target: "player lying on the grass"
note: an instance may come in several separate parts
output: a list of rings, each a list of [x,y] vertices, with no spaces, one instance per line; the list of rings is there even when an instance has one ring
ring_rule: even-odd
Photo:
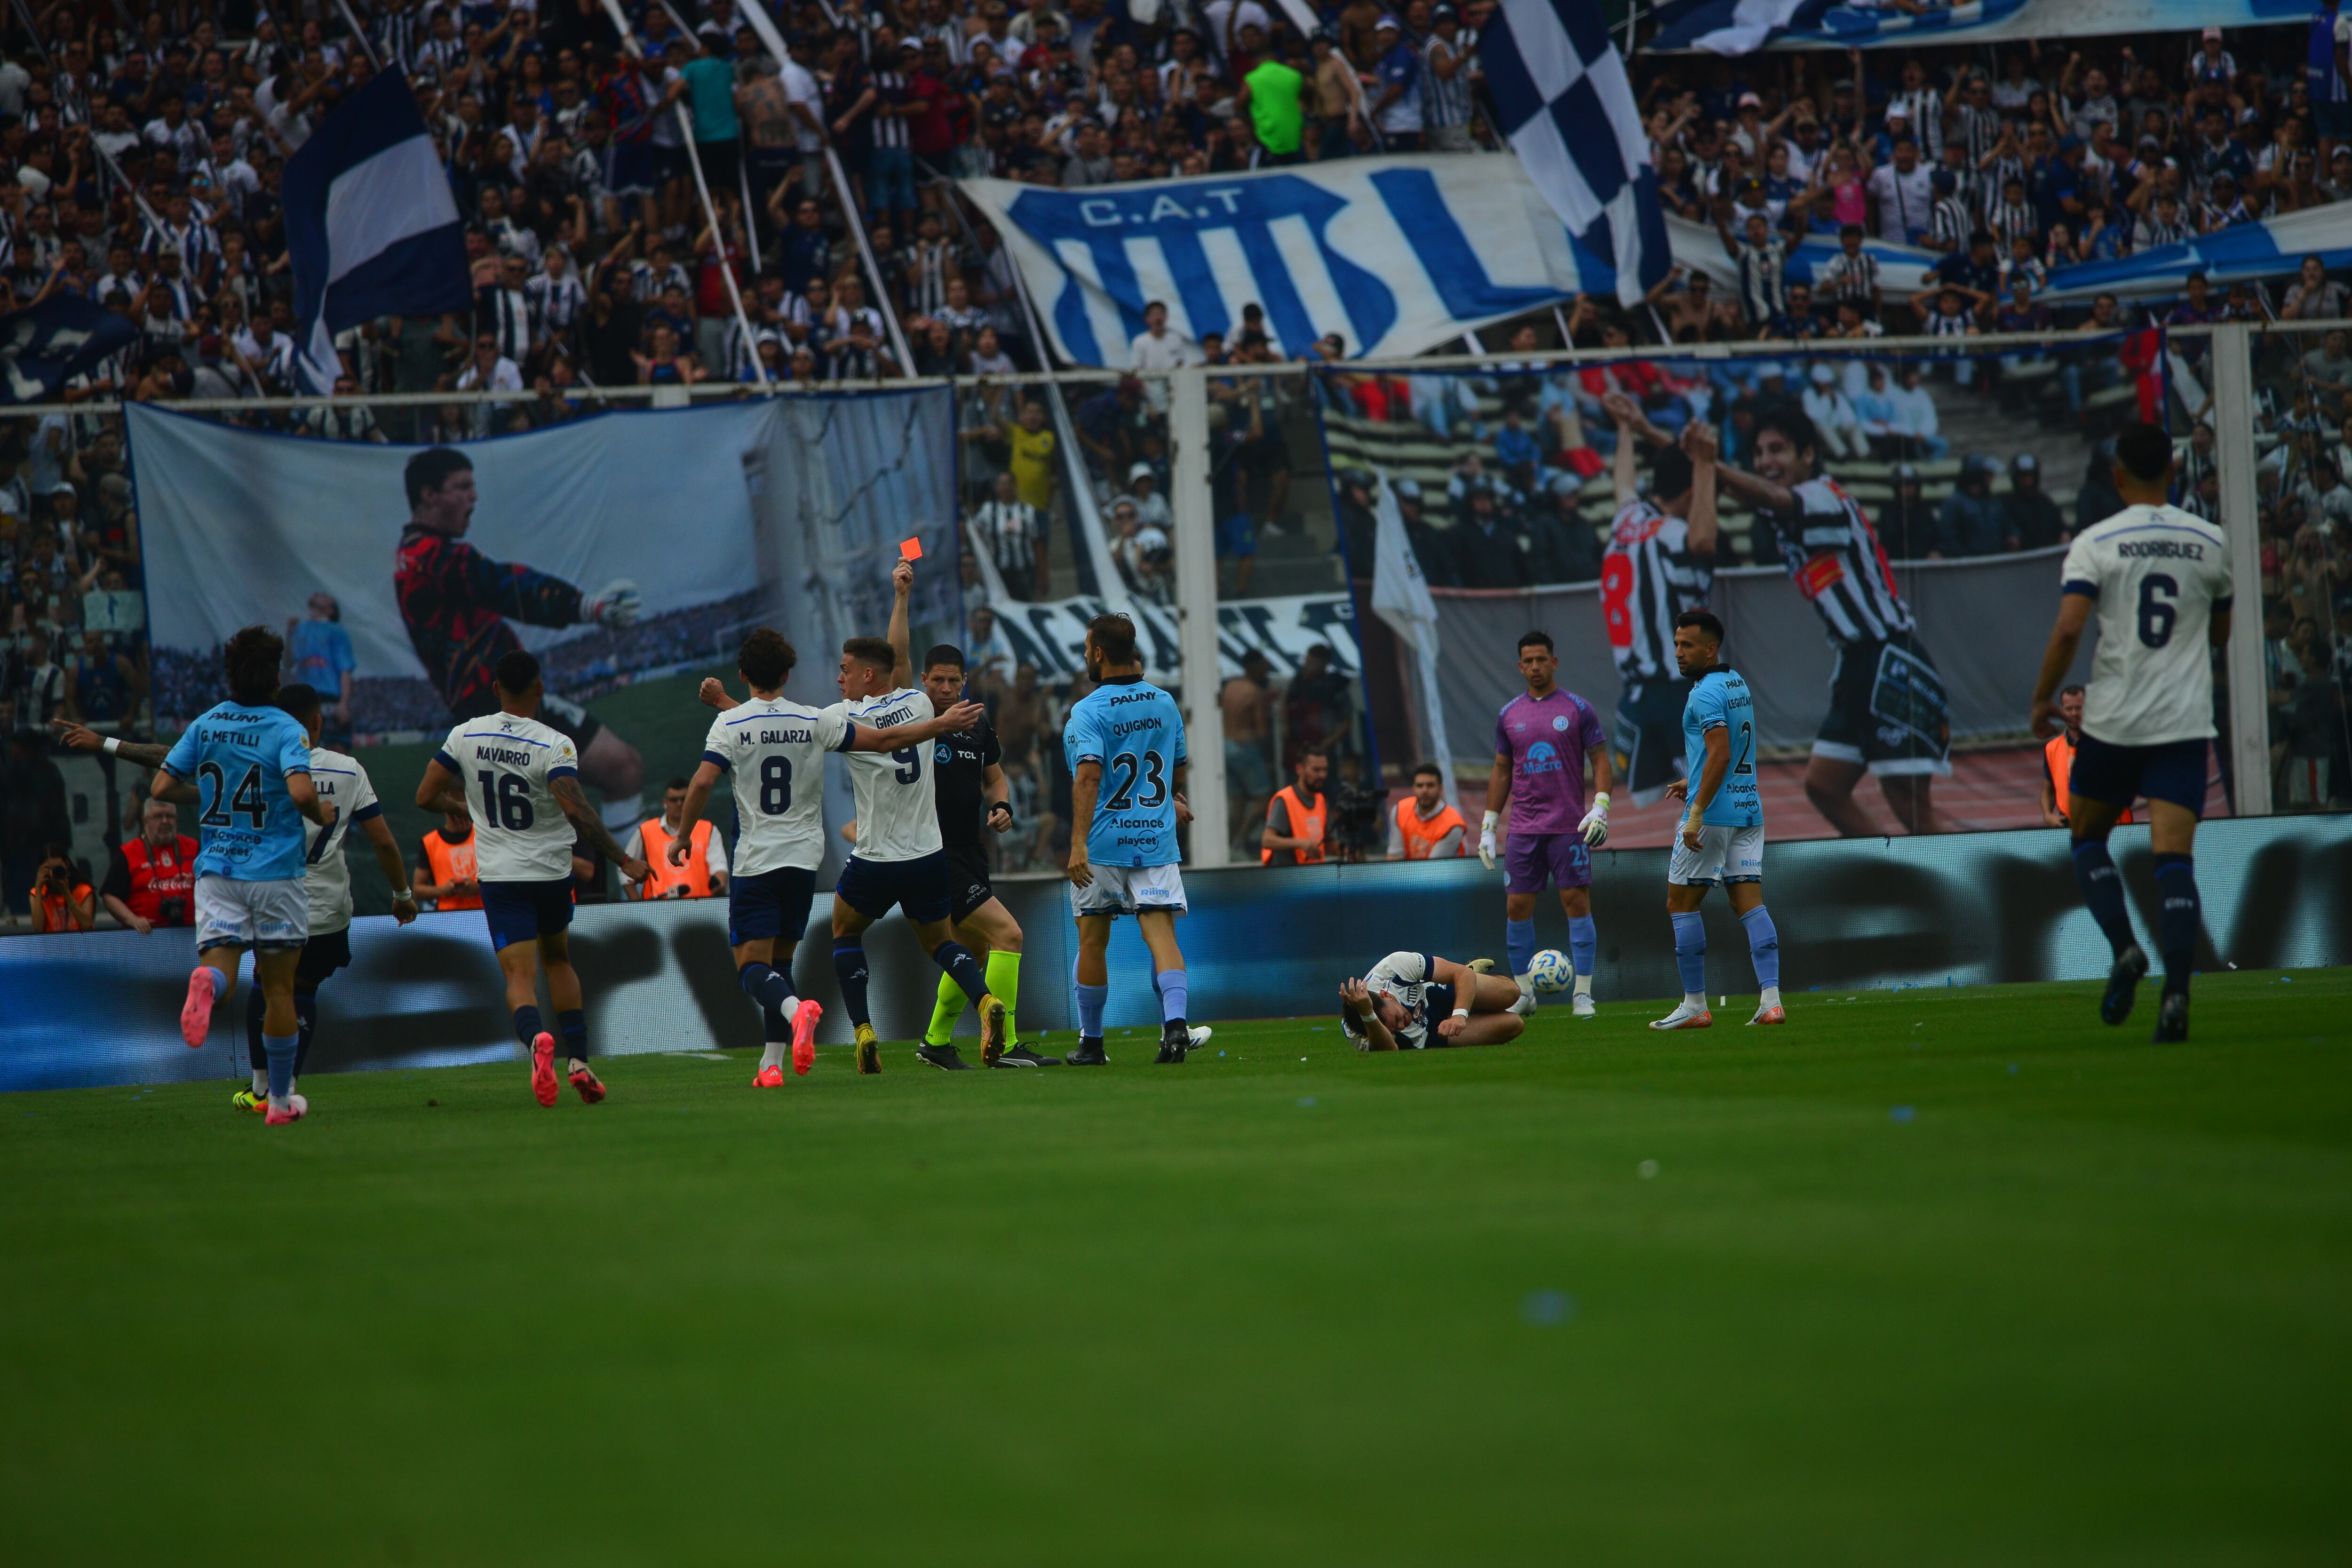
[[[353,914],[350,873],[345,856],[349,833],[354,826],[367,837],[381,869],[394,891],[392,912],[400,926],[415,921],[418,910],[403,858],[366,772],[357,759],[320,744],[324,710],[320,693],[307,683],[280,687],[274,702],[303,725],[310,745],[311,772],[316,790],[336,806],[336,821],[326,828],[306,822],[308,936],[300,952],[293,980],[293,1002],[299,1026],[298,1047],[288,1093],[295,1092],[315,1036],[318,989],[331,974],[352,963],[349,932]],[[260,1114],[268,1109],[268,1080],[264,998],[258,991],[249,994],[247,1024],[249,1064],[253,1076],[250,1087],[232,1096],[236,1107]]]
[[[1396,952],[1381,960],[1362,979],[1347,979],[1340,987],[1342,1031],[1366,1052],[1504,1044],[1519,1037],[1533,1004],[1512,978],[1485,973],[1491,961],[1478,960],[1465,965],[1419,952]]]
[[[2061,714],[2053,696],[2074,659],[2083,631],[2095,612],[2101,626],[2093,674],[2081,709],[2081,739],[2070,769],[2068,816],[2076,875],[2087,906],[2111,945],[2113,963],[2100,1016],[2111,1026],[2126,1019],[2149,962],[2135,936],[2106,838],[2137,795],[2147,795],[2156,880],[2160,900],[2158,941],[2166,974],[2155,1041],[2187,1040],[2189,986],[2202,911],[2192,860],[2195,833],[2207,794],[2208,756],[2215,731],[2210,649],[2226,645],[2231,621],[2232,578],[2227,544],[2220,527],[2168,503],[2174,461],[2169,437],[2157,426],[2136,423],[2117,437],[2113,478],[2126,508],[2077,535],[2063,564],[2061,603],[2036,689],[2031,721],[2037,735],[2050,735]]]
[[[151,784],[152,797],[197,805],[202,845],[194,889],[199,963],[191,975],[182,1016],[183,1037],[192,1048],[205,1043],[215,1005],[233,994],[240,956],[248,946],[255,951],[256,983],[264,993],[268,1125],[299,1120],[308,1108],[290,1088],[300,1032],[292,997],[295,973],[309,931],[303,818],[332,828],[337,808],[313,784],[309,737],[296,720],[274,703],[284,647],[281,638],[257,625],[231,636],[223,655],[230,698],[198,718],[169,750]]]
[[[806,1074],[814,1064],[819,1003],[795,995],[792,974],[794,952],[808,925],[816,868],[823,859],[823,761],[827,751],[887,752],[915,747],[985,718],[980,703],[961,703],[922,721],[880,728],[850,721],[840,704],[820,710],[785,700],[782,692],[796,662],[796,651],[778,632],[761,626],[745,637],[737,666],[751,693],[746,703],[732,703],[716,678],[702,682],[701,700],[721,710],[708,735],[701,763],[689,783],[681,818],[667,852],[674,864],[683,864],[690,837],[722,772],[732,772],[739,826],[734,874],[729,887],[730,934],[741,988],[762,1008],[766,1043],[753,1086],[782,1087],[782,1056],[789,1043],[795,1073]]]
[[[580,978],[569,957],[568,931],[573,913],[572,844],[583,836],[618,866],[627,882],[644,881],[647,868],[620,846],[583,792],[573,741],[537,717],[545,694],[540,662],[519,647],[499,658],[493,674],[498,711],[457,723],[428,763],[414,797],[420,809],[468,815],[467,786],[478,789],[475,861],[485,919],[501,969],[514,1031],[532,1060],[532,1091],[541,1106],[553,1107],[562,1088],[554,1068],[555,1034],[543,1030],[537,1003],[537,977],[543,964],[568,1061],[569,1080],[584,1101],[594,1105],[607,1090],[588,1065],[588,1039]]]
[[[1778,932],[1764,904],[1761,876],[1765,833],[1756,772],[1752,696],[1743,678],[1719,661],[1725,628],[1711,612],[1691,609],[1675,617],[1676,665],[1691,684],[1683,716],[1686,752],[1684,777],[1666,786],[1670,797],[1686,799],[1686,810],[1670,858],[1667,904],[1685,995],[1670,1015],[1649,1025],[1656,1030],[1710,1027],[1713,1020],[1706,1003],[1705,927],[1699,911],[1708,888],[1720,882],[1748,938],[1760,1003],[1749,1025],[1779,1025],[1786,1022],[1780,992]]]

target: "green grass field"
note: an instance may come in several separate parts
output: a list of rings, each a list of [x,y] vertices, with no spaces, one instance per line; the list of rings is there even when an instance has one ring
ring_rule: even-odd
[[[1629,1003],[1582,1026],[1549,1009],[1522,1044],[1481,1051],[1360,1057],[1326,1020],[1232,1025],[1191,1065],[1154,1068],[1145,1036],[1112,1038],[1113,1068],[940,1076],[893,1047],[881,1079],[857,1079],[842,1050],[782,1092],[751,1091],[748,1060],[639,1056],[608,1063],[609,1103],[537,1109],[520,1066],[312,1079],[310,1121],[267,1131],[214,1084],[0,1096],[0,1551],[10,1563],[2342,1563],[2352,1538],[2352,971],[2208,977],[2189,1047],[2149,1047],[2150,1000],[2125,1031],[2097,1026],[2089,986],[1794,995],[1789,1028],[1654,1037]]]

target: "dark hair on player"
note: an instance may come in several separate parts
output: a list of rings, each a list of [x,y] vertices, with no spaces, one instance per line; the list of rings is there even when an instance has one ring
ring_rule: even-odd
[[[2062,687],[2057,695],[2062,700],[2069,696],[2086,695],[2086,688],[2078,682]]]
[[[1529,646],[1539,646],[1549,653],[1556,653],[1555,640],[1549,634],[1539,629],[1531,629],[1521,636],[1517,642],[1515,651],[1522,653]]]
[[[230,637],[223,647],[224,668],[232,700],[244,707],[269,706],[278,689],[284,646],[281,637],[259,625],[244,627]]]
[[[664,794],[674,792],[685,793],[689,787],[688,779],[682,776],[673,776],[664,786]]]
[[[781,689],[798,660],[795,649],[781,634],[769,627],[757,627],[746,635],[739,649],[738,668],[748,683],[760,689],[772,690]]]
[[[1425,775],[1443,779],[1443,772],[1434,762],[1423,762],[1417,764],[1413,770],[1412,776],[1415,781]]]
[[[322,703],[317,691],[310,684],[296,682],[278,687],[272,700],[273,704],[307,727],[320,714]]]
[[[1101,656],[1105,664],[1125,666],[1137,662],[1137,640],[1135,625],[1127,616],[1107,614],[1095,616],[1087,623],[1087,640]]]
[[[2165,429],[2149,423],[2137,422],[2126,426],[2116,438],[2116,457],[2118,467],[2133,479],[2144,484],[2158,483],[2167,478],[2174,465],[2171,440]]]
[[[465,454],[452,447],[436,447],[418,453],[408,460],[404,471],[406,494],[412,511],[421,504],[425,491],[442,489],[452,475],[461,471],[471,471],[474,466]]]
[[[1656,450],[1651,458],[1652,492],[1654,499],[1664,501],[1681,496],[1689,491],[1693,484],[1693,465],[1687,454],[1677,446],[1668,446]]]
[[[922,668],[926,671],[942,666],[951,667],[961,673],[968,668],[962,650],[954,645],[942,643],[930,648],[926,654]]]
[[[897,650],[887,639],[870,637],[857,637],[847,639],[843,646],[844,655],[866,665],[877,672],[887,674],[896,668]]]
[[[519,648],[511,650],[500,657],[494,668],[494,680],[499,690],[511,696],[519,697],[528,692],[541,678],[541,668],[539,659],[527,651]]]
[[[1778,431],[1801,454],[1811,453],[1815,463],[1822,447],[1817,427],[1800,404],[1792,399],[1765,404],[1753,416],[1753,437],[1759,437],[1767,430]]]
[[[1689,627],[1699,631],[1706,639],[1718,646],[1725,640],[1725,629],[1721,621],[1709,611],[1696,608],[1682,612],[1675,619],[1674,625],[1676,629]]]

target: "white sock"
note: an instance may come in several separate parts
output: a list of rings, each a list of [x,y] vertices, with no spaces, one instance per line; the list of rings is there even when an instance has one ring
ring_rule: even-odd
[[[625,839],[629,832],[636,828],[642,818],[642,792],[622,796],[606,797],[600,809],[600,817],[606,829],[619,838]]]
[[[268,1089],[268,1076],[266,1068],[252,1068],[252,1076],[251,1092],[257,1096],[266,1096]]]
[[[1695,1011],[1704,1011],[1707,1010],[1704,993],[1696,994],[1685,992],[1684,998],[1684,1005]]]
[[[1591,994],[1592,986],[1592,976],[1589,973],[1578,973],[1574,980],[1574,995],[1589,997]]]
[[[1781,1005],[1780,989],[1777,985],[1763,987],[1759,999],[1759,1009],[1771,1009]]]
[[[1524,997],[1533,998],[1535,992],[1532,973],[1515,974],[1512,978]]]
[[[760,1062],[760,1070],[763,1072],[772,1068],[781,1068],[784,1053],[790,1045],[789,1041],[770,1040],[765,1043],[762,1056]]]

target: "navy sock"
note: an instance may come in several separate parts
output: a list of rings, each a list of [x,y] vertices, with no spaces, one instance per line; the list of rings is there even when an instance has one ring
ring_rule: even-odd
[[[249,1066],[255,1071],[266,1071],[268,1064],[263,1043],[263,1029],[267,1000],[258,984],[249,987],[247,1012],[247,1029]]]
[[[762,1006],[763,1042],[790,1042],[793,1037],[793,1020],[779,1008],[772,1006]]]
[[[575,1009],[558,1012],[558,1033],[569,1058],[584,1061],[589,1055],[584,1011]]]
[[[298,1019],[298,1047],[295,1068],[297,1077],[306,1068],[308,1054],[313,1039],[317,1017],[317,997],[315,993],[297,992],[292,998]]]
[[[1158,973],[1155,977],[1155,986],[1160,995],[1164,1022],[1182,1023],[1186,1020],[1189,987],[1186,970],[1176,969]]]
[[[537,1036],[543,1031],[540,1014],[535,1005],[527,1005],[514,1010],[512,1016],[514,1029],[518,1038],[527,1052],[532,1048]]]
[[[742,965],[739,970],[739,984],[742,990],[767,1009],[781,1010],[784,1004],[796,1000],[791,977],[768,964],[755,961]]]
[[[989,994],[984,971],[971,951],[962,944],[951,940],[941,944],[932,954],[935,963],[953,979],[976,1007]]]
[[[843,997],[843,1001],[853,1025],[871,1025],[867,1005],[868,967],[861,939],[855,937],[837,938],[833,952],[833,960]]]
[[[2084,839],[2073,845],[2073,857],[2076,877],[2087,908],[2109,942],[2114,954],[2119,958],[2135,941],[2126,906],[2122,881],[2104,839]]]
[[[1698,912],[1669,912],[1674,930],[1676,961],[1685,996],[1703,996],[1705,992],[1705,962],[1706,942],[1703,921]]]
[[[1531,971],[1534,955],[1538,950],[1535,922],[1530,919],[1524,921],[1507,921],[1507,952],[1514,977],[1525,975]]]
[[[1750,942],[1752,965],[1760,989],[1771,989],[1779,986],[1780,948],[1776,929],[1765,906],[1759,904],[1739,917]]]
[[[2166,973],[2164,994],[2189,992],[2197,937],[2201,924],[2201,904],[2190,856],[2160,852],[2155,856],[2155,875],[2159,893],[2159,943]]]

